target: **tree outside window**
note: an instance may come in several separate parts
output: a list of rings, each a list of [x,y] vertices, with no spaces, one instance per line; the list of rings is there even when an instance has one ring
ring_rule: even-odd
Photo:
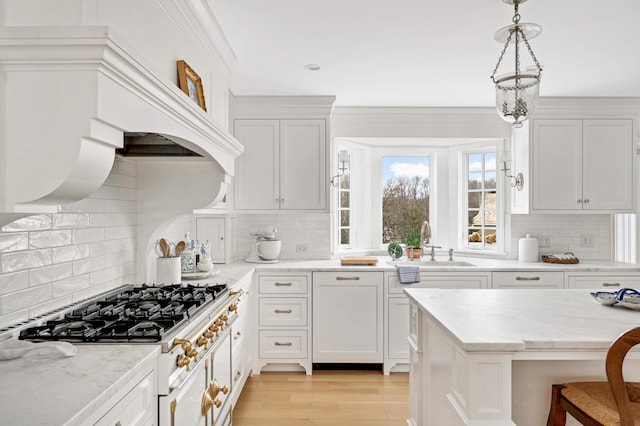
[[[496,154],[493,150],[489,152],[467,154],[467,218],[466,231],[467,239],[466,243],[469,247],[482,248],[495,248],[497,235],[497,196],[496,173]]]

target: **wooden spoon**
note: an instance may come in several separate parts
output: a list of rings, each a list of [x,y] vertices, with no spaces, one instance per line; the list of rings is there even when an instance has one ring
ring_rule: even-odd
[[[176,257],[180,257],[182,253],[185,249],[186,247],[186,243],[183,241],[181,241],[177,243],[175,249],[175,253]]]
[[[163,238],[159,241],[160,248],[164,258],[168,258],[170,254],[170,248],[168,242]]]

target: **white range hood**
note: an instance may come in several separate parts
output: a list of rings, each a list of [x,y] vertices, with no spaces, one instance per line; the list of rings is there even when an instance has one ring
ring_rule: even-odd
[[[0,118],[0,225],[27,214],[57,211],[57,204],[81,200],[98,189],[111,171],[116,148],[123,148],[124,134],[158,134],[214,162],[214,174],[221,188],[210,188],[216,195],[226,187],[234,171],[234,161],[244,148],[229,132],[215,122],[173,83],[159,79],[135,57],[131,48],[105,26],[79,26],[74,27],[0,27],[0,65],[4,77],[0,82]],[[195,205],[191,208],[206,207]]]

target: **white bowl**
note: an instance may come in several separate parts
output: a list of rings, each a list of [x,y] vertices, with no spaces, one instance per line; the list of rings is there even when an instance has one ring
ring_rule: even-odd
[[[610,306],[618,303],[618,300],[616,298],[618,292],[597,291],[595,292],[591,292],[591,295],[601,304]]]

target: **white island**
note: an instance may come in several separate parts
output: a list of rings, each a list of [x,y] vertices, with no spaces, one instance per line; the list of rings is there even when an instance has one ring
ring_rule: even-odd
[[[626,330],[640,325],[640,313],[620,306],[603,306],[593,299],[588,290],[467,289],[461,290],[431,289],[410,289],[405,291],[410,299],[410,414],[409,425],[428,426],[459,425],[508,426],[539,426],[545,424],[549,407],[551,384],[572,380],[605,380],[604,361],[610,343]],[[631,351],[625,366],[625,379],[640,380],[640,353]],[[579,424],[568,418],[567,424]]]

